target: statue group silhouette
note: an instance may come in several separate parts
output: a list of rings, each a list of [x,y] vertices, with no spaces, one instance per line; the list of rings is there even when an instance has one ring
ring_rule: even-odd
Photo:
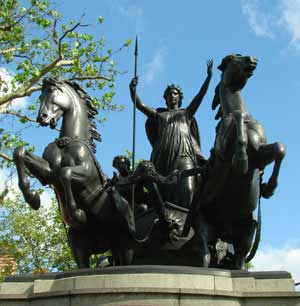
[[[146,131],[152,150],[150,161],[143,161],[133,170],[127,156],[119,155],[114,158],[113,165],[117,171],[111,179],[106,178],[95,156],[95,140],[100,140],[95,121],[98,112],[93,106],[89,95],[76,83],[59,79],[44,79],[37,119],[41,126],[56,127],[58,120],[63,118],[59,137],[45,148],[43,156],[39,157],[22,147],[16,147],[14,154],[19,180],[19,186],[25,199],[32,208],[38,209],[40,205],[39,194],[30,187],[29,172],[43,184],[52,186],[57,197],[63,221],[68,227],[68,238],[74,258],[79,268],[88,268],[90,255],[112,251],[113,265],[144,264],[168,264],[226,268],[231,269],[245,269],[257,250],[260,234],[260,197],[270,198],[276,189],[281,163],[285,154],[285,147],[279,142],[268,145],[263,127],[249,113],[241,92],[256,68],[258,61],[253,57],[234,54],[224,57],[218,68],[221,72],[221,79],[215,90],[212,108],[218,108],[216,119],[218,120],[215,141],[209,158],[205,159],[202,154],[198,126],[194,117],[207,91],[213,72],[213,60],[207,61],[207,76],[199,91],[187,107],[182,108],[183,94],[179,86],[169,84],[164,93],[166,107],[155,109],[145,105],[137,94],[138,78],[134,77],[129,86],[131,97],[138,110],[147,116]],[[270,178],[264,183],[263,178],[264,168],[273,161],[274,165]],[[254,218],[253,213],[258,207],[258,218]]]

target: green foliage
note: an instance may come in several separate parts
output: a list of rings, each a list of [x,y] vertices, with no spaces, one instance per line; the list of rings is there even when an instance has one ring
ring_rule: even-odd
[[[66,236],[66,231],[62,223],[56,201],[54,200],[50,203],[48,208],[43,207],[36,211],[32,210],[19,194],[11,190],[7,190],[2,194],[0,206],[0,249],[5,250],[6,253],[12,255],[17,264],[17,273],[41,273],[49,271],[60,271],[69,270],[75,268],[75,264],[70,253]],[[7,275],[11,272],[8,268]]]
[[[13,83],[17,88],[32,82],[37,83],[43,76],[62,76],[67,79],[80,79],[85,80],[93,78],[96,85],[104,78],[113,83],[116,71],[109,69],[109,60],[112,53],[111,49],[105,51],[105,40],[103,37],[98,40],[88,33],[86,27],[80,22],[76,22],[72,20],[64,22],[61,14],[52,8],[48,1],[44,0],[31,1],[31,5],[27,8],[21,7],[18,1],[2,0],[1,4],[0,27],[0,56],[0,66],[13,65],[17,72],[13,79]],[[98,21],[100,23],[104,22],[104,18],[99,16]],[[128,43],[122,45],[128,47]]]
[[[93,37],[89,28],[84,22],[83,17],[79,20],[65,20],[62,15],[58,12],[48,0],[33,0],[29,1],[7,0],[0,0],[0,67],[10,74],[9,79],[0,78],[0,118],[7,113],[16,117],[16,123],[20,126],[20,130],[35,121],[38,100],[34,99],[29,106],[17,113],[10,110],[7,106],[15,104],[15,98],[26,97],[40,90],[41,82],[44,77],[61,77],[79,82],[85,89],[98,91],[95,95],[94,105],[102,110],[121,110],[120,106],[113,103],[113,99],[115,92],[115,77],[118,72],[113,57],[124,48],[128,48],[132,41],[128,39],[115,50],[106,47],[106,40],[104,36]],[[0,156],[5,161],[10,162],[11,150],[5,146],[5,151],[0,151]],[[101,30],[101,25],[105,19],[101,16],[94,20],[89,20],[89,24],[94,24],[99,27],[98,34]],[[0,142],[3,142],[5,133],[1,133]],[[15,146],[19,140],[15,138],[15,145],[11,144],[11,148]]]

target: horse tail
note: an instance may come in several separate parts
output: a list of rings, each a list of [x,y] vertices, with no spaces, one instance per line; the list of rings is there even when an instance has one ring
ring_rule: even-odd
[[[256,225],[256,232],[254,242],[251,249],[249,254],[246,259],[246,263],[249,263],[254,257],[257,251],[260,240],[261,234],[261,202],[259,197],[258,212],[258,213]]]

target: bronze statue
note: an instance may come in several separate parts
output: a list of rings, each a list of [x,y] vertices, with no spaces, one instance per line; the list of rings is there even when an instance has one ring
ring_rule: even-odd
[[[153,149],[150,161],[142,161],[133,172],[130,168],[130,160],[122,155],[114,157],[113,166],[118,171],[111,180],[106,179],[95,157],[95,140],[100,140],[95,121],[97,111],[92,105],[90,96],[76,83],[52,78],[43,81],[39,112],[37,120],[42,126],[56,127],[58,120],[63,118],[59,138],[47,146],[41,158],[22,147],[15,148],[14,156],[19,178],[19,186],[26,200],[32,208],[38,209],[40,205],[40,195],[30,187],[28,171],[43,184],[52,186],[56,193],[64,223],[68,225],[68,237],[75,260],[79,268],[88,268],[90,255],[112,250],[113,265],[142,264],[168,264],[243,269],[256,252],[260,234],[260,196],[270,198],[276,189],[281,163],[286,152],[282,143],[267,144],[264,128],[251,116],[242,97],[241,91],[257,67],[257,60],[252,57],[234,54],[225,57],[218,68],[222,71],[221,80],[216,88],[212,108],[220,107],[215,119],[220,119],[216,129],[216,138],[209,160],[205,160],[201,153],[199,132],[194,116],[206,93],[212,75],[213,61],[207,61],[207,77],[199,92],[186,109],[181,108],[183,95],[180,88],[174,85],[169,85],[163,94],[168,108],[154,109],[144,105],[136,94],[137,78],[132,79],[130,86],[131,98],[136,101],[137,108],[147,116],[146,132]],[[272,174],[266,183],[261,182],[264,168],[274,161]],[[251,216],[257,207],[259,212],[257,221]],[[234,252],[228,251],[232,244]],[[131,186],[136,185],[135,194]]]
[[[14,154],[14,160],[16,164],[19,178],[19,186],[26,200],[32,208],[38,209],[40,205],[39,194],[31,189],[26,169],[44,185],[51,185],[55,190],[64,222],[69,226],[68,237],[75,260],[79,268],[88,268],[90,254],[103,253],[111,248],[115,264],[129,264],[131,260],[131,251],[122,243],[131,237],[135,240],[135,231],[133,215],[129,204],[118,193],[113,187],[105,188],[107,181],[94,155],[95,149],[94,140],[100,140],[100,136],[96,129],[95,118],[98,112],[92,105],[90,96],[76,83],[57,79],[44,79],[43,84],[37,121],[43,126],[55,127],[58,121],[62,116],[62,124],[59,138],[47,146],[41,158],[28,151],[23,147],[16,147]]]
[[[173,180],[173,174],[170,179],[161,178],[155,171],[151,163],[144,162],[131,175],[129,160],[120,156],[113,161],[119,172],[119,177],[114,181],[109,182],[102,172],[101,168],[94,155],[95,149],[94,140],[100,140],[100,135],[96,129],[95,118],[98,111],[91,105],[92,98],[76,83],[53,78],[44,79],[40,99],[40,107],[37,120],[42,126],[56,127],[58,120],[62,117],[62,124],[59,137],[45,148],[42,158],[35,155],[21,146],[16,148],[14,152],[14,159],[17,169],[19,180],[19,186],[27,203],[34,209],[38,209],[40,205],[40,198],[38,193],[31,189],[28,171],[44,185],[49,185],[53,187],[56,194],[63,220],[68,227],[68,238],[72,252],[78,268],[88,268],[90,255],[112,251],[114,265],[127,265],[131,263],[133,258],[133,250],[143,252],[143,248],[153,231],[155,237],[148,245],[153,250],[153,241],[158,249],[170,241],[174,235],[178,224],[172,220],[182,213],[180,209],[178,213],[172,212],[173,219],[169,217],[163,201],[157,187],[157,182],[163,184]],[[148,186],[154,203],[154,207],[135,217],[131,205],[126,198],[128,194],[123,194],[122,187],[131,189],[131,184]],[[136,222],[140,226],[136,230]]]
[[[194,221],[192,225],[199,239],[202,251],[202,256],[206,266],[214,266],[216,258],[211,258],[211,252],[208,245],[215,245],[219,238],[233,244],[234,252],[231,262],[225,267],[235,269],[244,269],[247,263],[254,255],[258,245],[260,225],[260,216],[257,222],[253,219],[252,215],[258,204],[260,196],[269,198],[275,190],[281,163],[285,154],[285,149],[282,143],[267,144],[265,133],[263,128],[249,113],[242,97],[241,91],[255,70],[258,60],[252,57],[234,54],[224,57],[219,68],[222,72],[221,80],[216,89],[212,106],[214,110],[220,104],[216,119],[221,119],[218,125],[214,148],[208,163],[203,187],[194,198],[189,214]],[[274,167],[270,178],[267,183],[261,183],[264,168],[274,160]],[[257,227],[256,237],[253,250],[251,248],[253,238]],[[187,223],[183,234],[187,234],[190,224]]]
[[[132,101],[136,100],[136,105],[138,109],[148,117],[146,124],[147,135],[153,149],[151,155],[151,159],[158,173],[164,176],[168,175],[175,169],[183,170],[195,168],[198,164],[198,161],[203,162],[204,159],[201,152],[200,139],[197,124],[193,117],[200,105],[207,91],[212,74],[213,61],[209,60],[207,64],[207,77],[200,90],[189,105],[185,108],[181,108],[183,96],[181,89],[173,84],[167,87],[164,93],[167,108],[162,108],[154,109],[142,103],[141,99],[136,94],[137,78],[133,79],[130,84],[130,90]],[[183,179],[180,183],[180,188],[174,194],[174,186],[166,186],[161,188],[164,200],[171,202],[184,207],[189,207],[196,187],[196,178],[192,176]]]
[[[130,182],[127,184],[122,184],[122,180],[126,178],[131,177],[133,173],[131,169],[131,163],[128,157],[124,155],[118,155],[114,157],[112,165],[118,172],[114,172],[113,177],[109,183],[110,185],[114,185],[117,189],[121,196],[125,198],[128,202],[132,204],[133,200],[132,198],[133,192],[132,184]],[[145,190],[144,184],[137,182],[134,186],[134,215],[139,214],[148,210],[150,204],[151,207],[151,198]]]

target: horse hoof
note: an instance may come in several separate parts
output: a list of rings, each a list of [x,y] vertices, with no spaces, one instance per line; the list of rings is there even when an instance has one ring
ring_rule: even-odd
[[[33,191],[26,195],[24,195],[25,201],[29,204],[32,209],[37,210],[40,208],[40,198],[39,194],[35,191]]]
[[[203,257],[202,263],[202,267],[207,268],[209,267],[211,260],[211,255],[209,254],[205,254]]]
[[[248,171],[248,159],[247,155],[242,158],[239,156],[234,155],[232,162],[234,172],[237,176],[241,176],[246,174]]]
[[[270,186],[269,184],[265,183],[263,183],[260,188],[260,192],[262,197],[266,199],[268,199],[274,195],[274,192],[276,187]]]

